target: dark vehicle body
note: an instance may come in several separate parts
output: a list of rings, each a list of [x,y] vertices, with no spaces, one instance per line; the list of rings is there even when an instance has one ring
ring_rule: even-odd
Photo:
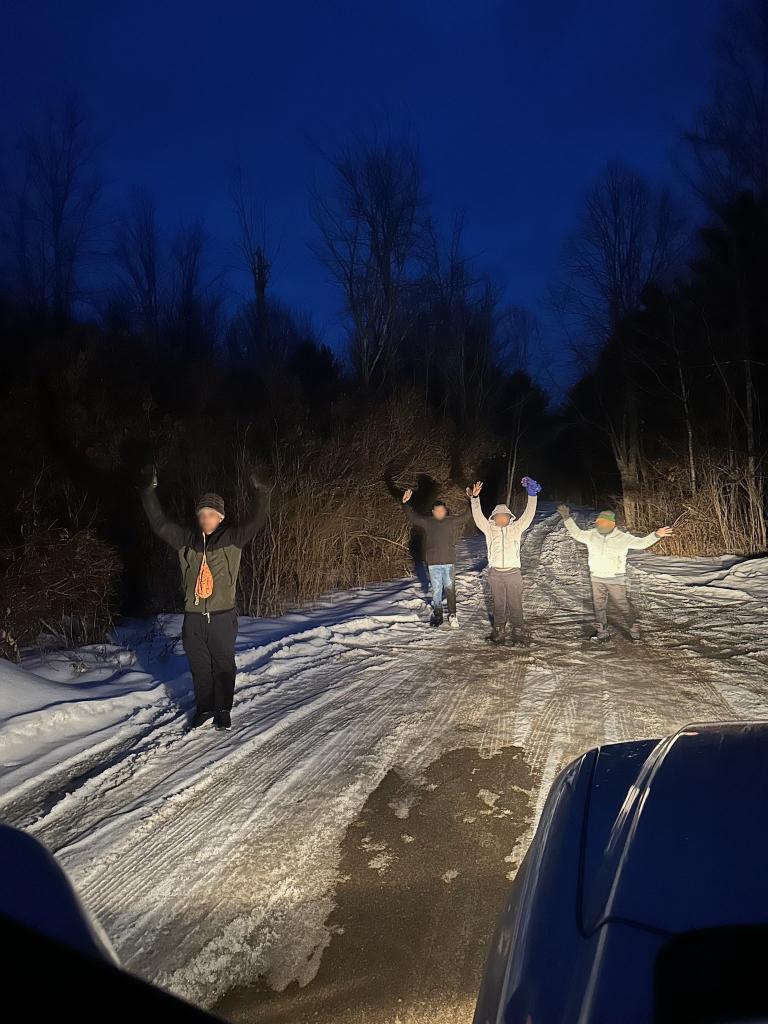
[[[497,925],[474,1018],[476,1024],[668,1024],[768,1020],[768,860],[766,853],[768,793],[768,722],[690,726],[665,739],[610,745],[588,751],[561,774],[551,791],[535,835]]]
[[[23,831],[0,825],[0,938],[5,1020],[37,1022],[76,1022],[80,1024],[148,1024],[159,1020],[166,1024],[204,1024],[218,1019],[122,970],[106,936],[84,908],[61,867],[39,842]]]

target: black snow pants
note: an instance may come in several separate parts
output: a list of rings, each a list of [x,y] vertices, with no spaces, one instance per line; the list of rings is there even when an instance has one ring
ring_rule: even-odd
[[[183,647],[188,659],[193,679],[197,712],[217,713],[232,710],[236,671],[234,652],[238,626],[238,619],[236,609],[226,611],[210,613],[210,617],[201,613],[186,613],[184,617],[182,636]]]

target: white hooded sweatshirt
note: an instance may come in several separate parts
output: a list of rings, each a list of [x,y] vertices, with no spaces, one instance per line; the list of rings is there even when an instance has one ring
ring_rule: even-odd
[[[628,550],[642,550],[648,548],[660,540],[655,532],[643,537],[638,537],[616,528],[607,534],[602,534],[595,528],[584,530],[578,527],[573,518],[569,517],[564,522],[567,531],[577,542],[586,545],[588,552],[588,563],[591,576],[605,580],[625,577]]]
[[[534,518],[537,506],[537,496],[529,496],[525,510],[519,519],[515,519],[508,506],[501,504],[496,506],[488,520],[483,514],[479,497],[472,497],[471,508],[475,523],[485,536],[487,545],[489,569],[503,570],[520,569],[520,550],[522,535],[530,526]],[[497,526],[493,518],[500,513],[512,516],[510,522],[506,527]]]

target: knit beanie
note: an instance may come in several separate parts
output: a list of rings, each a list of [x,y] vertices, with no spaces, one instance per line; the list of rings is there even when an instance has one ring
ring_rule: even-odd
[[[616,525],[616,515],[614,511],[608,510],[599,511],[595,524],[608,527],[610,526],[615,527]]]
[[[198,500],[196,504],[196,513],[205,508],[214,510],[223,518],[225,514],[224,500],[221,496],[215,493],[204,493]]]

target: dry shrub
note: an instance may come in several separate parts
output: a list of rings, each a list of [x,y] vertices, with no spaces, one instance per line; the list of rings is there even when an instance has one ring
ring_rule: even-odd
[[[662,525],[673,525],[676,533],[654,549],[660,553],[684,556],[734,554],[757,554],[766,550],[766,525],[763,508],[761,483],[748,470],[746,458],[730,452],[720,455],[711,451],[697,460],[697,487],[695,495],[691,491],[689,477],[678,465],[650,464],[644,467],[643,480],[637,505],[639,532],[648,532]]]
[[[412,405],[402,400],[377,409],[350,431],[342,429],[326,440],[301,443],[275,454],[275,485],[268,527],[244,553],[241,580],[242,608],[245,614],[272,615],[315,599],[329,590],[350,588],[407,574],[413,568],[408,546],[410,530],[396,496],[391,493],[385,480],[389,477],[401,489],[414,484],[422,474],[435,480],[442,495],[456,511],[466,499],[461,485],[450,482],[452,440],[436,422],[413,411]],[[238,487],[238,513],[244,516],[250,496],[245,482]],[[483,454],[479,443],[462,451],[470,466],[475,466]],[[247,455],[241,454],[241,480],[247,480]]]
[[[2,576],[2,606],[0,610],[0,655],[18,660],[20,649],[45,637],[45,643],[68,647],[104,640],[112,623],[110,604],[121,569],[121,563],[116,551],[102,541],[90,530],[82,530],[70,535],[64,530],[38,528],[31,532],[19,547],[0,552],[0,563],[4,566]]]

